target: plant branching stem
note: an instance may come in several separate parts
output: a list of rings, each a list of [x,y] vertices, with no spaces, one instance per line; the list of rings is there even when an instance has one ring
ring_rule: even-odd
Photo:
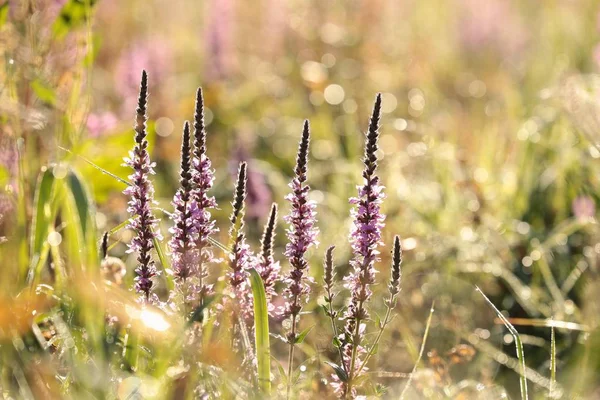
[[[371,346],[362,364],[356,373],[358,375],[362,371],[364,367],[368,362],[379,342],[387,325],[391,322],[391,317],[392,307],[388,305],[386,311],[384,319],[380,326],[380,328],[376,338],[374,342]]]
[[[339,335],[335,321],[335,319],[332,301],[332,296],[331,292],[327,289],[327,294],[329,301],[328,300],[329,308],[329,316],[331,321],[332,329],[335,338],[337,338]],[[340,363],[345,372],[348,373],[344,360],[343,352],[341,346],[337,346],[340,357]]]

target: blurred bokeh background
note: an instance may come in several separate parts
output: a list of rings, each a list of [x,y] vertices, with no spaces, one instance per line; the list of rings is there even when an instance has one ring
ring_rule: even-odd
[[[392,394],[414,363],[432,300],[437,300],[427,349],[444,354],[458,344],[469,344],[478,352],[472,362],[452,368],[449,382],[423,380],[422,385],[455,386],[455,394],[463,390],[457,383],[479,382],[515,397],[518,387],[513,340],[473,287],[478,285],[522,332],[532,392],[546,393],[550,364],[550,327],[542,326],[547,319],[572,323],[557,330],[558,381],[565,392],[600,397],[600,310],[600,234],[596,223],[600,166],[600,8],[597,0],[337,0],[205,0],[97,0],[10,0],[0,5],[1,36],[0,141],[0,236],[6,236],[0,286],[8,295],[17,290],[10,281],[19,271],[10,265],[7,247],[24,239],[28,228],[14,222],[30,212],[34,186],[41,166],[67,160],[78,168],[92,189],[98,208],[96,223],[99,231],[109,230],[127,218],[123,185],[82,160],[81,156],[119,176],[128,176],[121,160],[131,146],[133,121],[141,69],[147,69],[150,82],[150,138],[152,159],[157,162],[156,186],[160,206],[168,210],[177,182],[182,122],[192,119],[196,87],[204,87],[209,154],[217,171],[215,194],[221,208],[216,214],[224,239],[235,170],[239,161],[249,161],[248,237],[255,245],[273,200],[287,213],[285,201],[303,119],[311,120],[312,137],[309,179],[318,208],[321,247],[312,252],[311,274],[320,280],[323,249],[335,243],[340,273],[347,270],[350,198],[360,180],[363,135],[376,92],[384,96],[379,170],[386,191],[383,259],[378,277],[382,283],[390,275],[388,251],[394,234],[404,238],[403,289],[396,319],[385,341],[386,351],[373,368]],[[131,233],[125,230],[114,237],[113,255],[123,258]],[[279,227],[277,254],[286,270],[282,254],[284,226]],[[433,355],[424,367],[435,372]],[[319,334],[308,341],[319,350]],[[316,295],[307,310],[319,309]]]

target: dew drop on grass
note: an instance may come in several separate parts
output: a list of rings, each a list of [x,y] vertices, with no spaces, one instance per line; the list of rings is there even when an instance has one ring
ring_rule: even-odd
[[[50,232],[47,239],[50,246],[58,246],[61,244],[62,240],[62,236],[59,232],[53,231],[51,232]]]

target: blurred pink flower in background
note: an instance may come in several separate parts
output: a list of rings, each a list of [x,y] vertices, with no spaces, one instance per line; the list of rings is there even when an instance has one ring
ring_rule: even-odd
[[[584,220],[592,218],[595,216],[595,201],[589,196],[583,195],[575,198],[572,203],[572,211],[575,216],[578,220]]]
[[[207,9],[205,23],[206,28],[204,34],[205,73],[207,82],[226,78],[230,71],[233,63],[233,31],[234,5],[232,0],[212,0],[207,2]]]
[[[123,99],[123,108],[124,112],[128,113],[136,107],[137,97],[139,89],[139,77],[142,70],[146,70],[149,77],[149,81],[157,85],[163,84],[166,79],[172,76],[173,63],[172,58],[173,54],[169,42],[157,37],[154,37],[134,42],[127,48],[123,50],[116,66],[115,75],[116,86],[118,93]]]
[[[488,49],[499,52],[504,57],[513,57],[522,50],[526,43],[526,30],[511,2],[507,0],[459,0],[462,10],[459,26],[459,38],[462,45],[467,50],[476,52]]]
[[[8,136],[3,137],[0,133],[0,168],[5,170],[9,177],[9,184],[13,186],[9,189],[15,192],[18,188],[18,185],[16,185],[16,181],[18,172],[18,164],[19,156],[15,140]]]
[[[274,57],[281,56],[284,50],[285,40],[287,32],[287,21],[288,13],[286,5],[286,2],[278,0],[269,0],[267,5],[266,16],[266,22],[264,26],[265,43],[264,47],[268,54]]]
[[[109,112],[103,112],[99,113],[90,113],[87,119],[86,124],[90,137],[97,137],[113,129],[117,126],[118,122],[117,117],[113,113]]]
[[[245,160],[248,164],[246,191],[247,189],[246,206],[246,214],[248,218],[263,218],[269,213],[272,202],[272,193],[270,188],[267,183],[265,174],[260,171],[252,161],[248,151],[243,145],[239,145],[234,153],[233,159],[230,163],[231,174],[235,177],[237,165]]]

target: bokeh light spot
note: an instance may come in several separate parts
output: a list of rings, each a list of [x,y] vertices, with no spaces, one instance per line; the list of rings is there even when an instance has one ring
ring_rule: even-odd
[[[161,117],[156,120],[155,126],[156,132],[159,136],[166,137],[167,137],[172,134],[172,133],[174,129],[174,125],[173,121],[169,118],[165,117]]]
[[[341,103],[344,99],[345,93],[343,88],[339,85],[335,84],[331,84],[325,88],[324,94],[324,98],[326,102],[333,105],[337,105]]]

